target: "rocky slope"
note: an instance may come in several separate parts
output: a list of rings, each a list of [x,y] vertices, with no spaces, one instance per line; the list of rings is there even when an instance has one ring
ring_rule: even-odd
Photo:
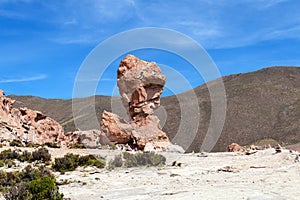
[[[300,142],[300,67],[272,67],[249,73],[228,76],[222,78],[225,86],[227,98],[227,113],[224,128],[221,136],[213,151],[222,151],[226,150],[227,145],[236,142],[242,145],[249,144],[264,139],[273,139],[281,143],[291,144]],[[11,96],[18,101],[14,104],[19,107],[27,107],[36,110],[40,110],[47,115],[55,119],[62,124],[67,131],[73,131],[75,128],[72,117],[72,100],[45,99],[29,96]],[[210,118],[211,105],[208,91],[205,84],[194,89],[199,102],[201,116],[200,125],[197,135],[193,143],[188,150],[192,150],[199,151],[200,145],[207,131]],[[163,131],[166,132],[171,140],[177,132],[180,122],[180,115],[181,111],[176,96],[161,98],[161,104],[166,112],[166,122],[163,127]],[[111,101],[116,101],[116,97],[97,96],[89,98],[95,98],[96,105],[95,108],[99,121],[103,110],[111,111]],[[89,121],[90,115],[83,115],[81,120],[85,124],[87,129],[95,128]],[[81,104],[82,108],[90,109],[91,105]],[[178,95],[183,97],[189,92]],[[183,143],[186,141],[178,141],[178,144]]]

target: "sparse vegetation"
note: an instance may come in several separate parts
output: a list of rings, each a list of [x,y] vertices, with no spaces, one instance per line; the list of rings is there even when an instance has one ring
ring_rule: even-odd
[[[78,166],[95,166],[99,168],[104,168],[106,164],[106,162],[104,158],[97,158],[93,155],[91,155],[81,156],[70,153],[69,153],[64,156],[65,157],[59,158],[55,158],[55,162],[52,167],[53,167],[54,170],[61,172],[71,171],[75,170]]]
[[[10,146],[21,147],[25,146],[18,140],[14,140],[10,142]]]
[[[58,187],[56,184],[55,179],[51,177],[46,176],[32,181],[31,181],[29,185],[29,190],[32,196],[31,199],[35,199],[54,200],[62,200],[63,196],[64,195],[58,192]]]
[[[74,143],[76,144],[74,144],[68,148],[72,149],[85,149],[86,147],[82,144]]]
[[[29,190],[29,184],[26,182],[22,182],[18,184],[9,188],[5,191],[4,196],[6,200],[27,200],[31,199],[31,194]]]
[[[124,160],[125,158],[124,166],[130,168],[130,167],[147,166],[158,166],[165,165],[166,159],[165,157],[159,154],[157,154],[153,152],[139,152],[135,154],[131,154],[127,152],[124,152],[123,155]]]
[[[40,146],[41,145],[36,144],[28,143],[24,146],[27,147],[32,148],[36,148]]]
[[[18,171],[14,172],[10,172],[0,171],[0,191],[4,192],[4,197],[8,200],[28,200],[47,199],[51,200],[58,199],[56,200],[62,199],[62,194],[58,193],[58,188],[55,182],[54,176],[51,174],[50,170],[41,165],[39,168],[34,168],[30,165],[28,165],[20,172]]]
[[[46,146],[50,148],[60,148],[57,143],[53,142],[47,142],[45,143],[41,146]]]
[[[46,148],[42,147],[44,148],[40,148],[36,151],[32,152],[32,157],[33,161],[38,160],[40,160],[44,162],[46,161],[50,161],[51,160],[51,156],[49,152]]]
[[[123,165],[122,155],[117,155],[117,157],[116,155],[112,161],[111,159],[108,163],[107,169],[110,170],[117,168],[124,166]]]
[[[39,149],[31,153],[27,151],[22,152],[22,153],[15,150],[12,151],[11,149],[5,150],[0,153],[0,160],[4,160],[2,161],[9,160],[13,160],[15,159],[20,161],[23,162],[27,161],[28,162],[40,161],[44,162],[49,161],[51,160],[51,156],[47,149],[45,148],[39,148]]]

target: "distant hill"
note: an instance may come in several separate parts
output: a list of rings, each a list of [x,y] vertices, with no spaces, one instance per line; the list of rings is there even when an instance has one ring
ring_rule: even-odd
[[[249,73],[226,76],[222,78],[225,86],[227,98],[227,113],[224,127],[222,134],[213,150],[216,151],[222,151],[226,150],[227,145],[234,142],[245,145],[265,139],[273,139],[281,143],[288,144],[292,144],[300,142],[300,67],[272,67]],[[20,96],[10,95],[11,98],[17,100],[15,107],[27,107],[35,110],[39,110],[61,123],[64,127],[66,131],[74,131],[75,127],[72,118],[72,100],[46,99],[30,96]],[[201,114],[200,125],[197,135],[193,143],[188,150],[191,151],[199,151],[203,139],[206,134],[209,123],[211,109],[211,105],[208,90],[205,84],[194,89],[198,99]],[[166,122],[163,129],[169,136],[172,139],[177,132],[180,122],[180,109],[176,96],[161,98],[161,103],[166,112],[167,116]],[[99,120],[104,109],[111,112],[111,97],[103,96],[90,97],[95,99],[96,104],[95,110]],[[82,121],[89,129],[89,122],[90,115],[82,115]],[[91,105],[81,104],[82,108],[94,109]],[[177,95],[184,97],[188,92]],[[113,97],[114,102],[117,97]],[[187,98],[186,103],[189,103]]]

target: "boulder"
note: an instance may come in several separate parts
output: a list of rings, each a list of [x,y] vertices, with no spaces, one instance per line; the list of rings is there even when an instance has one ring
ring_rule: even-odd
[[[81,131],[75,132],[72,134],[78,135],[78,139],[77,143],[81,144],[86,148],[98,148],[100,145],[100,138],[103,133],[99,130],[93,129],[95,130]]]
[[[128,143],[131,139],[131,134],[133,127],[128,123],[117,115],[110,112],[104,111],[102,115],[101,124],[102,130],[105,134],[108,139],[113,143]]]

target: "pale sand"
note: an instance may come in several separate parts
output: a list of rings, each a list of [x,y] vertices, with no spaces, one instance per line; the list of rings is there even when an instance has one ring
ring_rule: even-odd
[[[292,153],[285,149],[282,153],[275,154],[275,149],[263,150],[251,155],[245,155],[241,153],[225,153],[189,154],[163,153],[167,159],[167,166],[163,167],[118,168],[112,171],[104,169],[96,169],[91,167],[83,168],[79,168],[73,172],[68,172],[63,175],[57,172],[55,174],[58,181],[61,182],[67,180],[69,184],[59,186],[65,197],[69,197],[73,200],[116,199],[180,199],[247,199],[251,200],[280,199],[300,199],[300,162],[295,162],[296,152]],[[53,158],[60,157],[69,152],[80,154],[100,154],[111,159],[121,151],[69,149],[50,149]],[[182,163],[180,167],[171,165],[176,159],[177,163]]]
[[[97,174],[90,167],[84,172],[77,171],[56,177],[60,180],[67,179],[74,183],[60,186],[60,190],[68,197],[75,200],[92,199],[171,199],[247,199],[251,200],[280,199],[300,199],[300,163],[295,161],[296,154],[285,150],[282,153],[276,154],[274,149],[267,149],[252,155],[243,155],[239,153],[208,153],[204,158],[202,154],[184,154],[164,153],[170,165],[175,159],[178,163],[182,163],[181,167],[168,166],[159,168],[153,167],[132,168],[128,169],[118,169],[113,171],[99,170]],[[231,172],[217,171],[229,165]]]

